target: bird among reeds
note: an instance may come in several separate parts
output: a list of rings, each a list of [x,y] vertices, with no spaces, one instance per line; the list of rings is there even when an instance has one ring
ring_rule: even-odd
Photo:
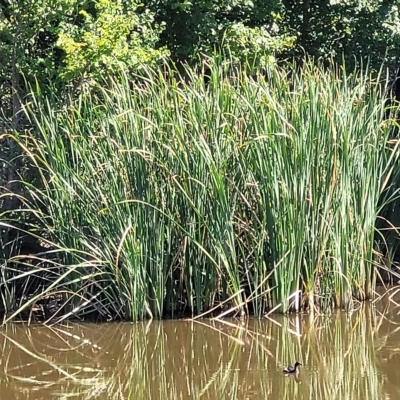
[[[298,370],[298,366],[303,365],[300,362],[296,361],[294,365],[295,366],[289,366],[283,369],[283,371],[284,373],[295,374],[299,372]]]

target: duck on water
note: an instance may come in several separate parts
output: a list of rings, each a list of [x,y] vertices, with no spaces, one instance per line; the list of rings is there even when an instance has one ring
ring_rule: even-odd
[[[297,374],[299,372],[297,367],[303,365],[300,362],[296,361],[294,365],[295,366],[289,366],[283,369],[283,372],[286,373],[293,374]]]

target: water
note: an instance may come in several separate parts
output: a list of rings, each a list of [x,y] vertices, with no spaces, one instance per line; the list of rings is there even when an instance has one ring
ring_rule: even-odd
[[[136,399],[213,399],[280,399],[400,399],[400,308],[387,300],[376,306],[365,304],[352,314],[336,313],[329,316],[303,315],[289,317],[273,316],[273,320],[264,320],[182,321],[146,322],[135,324],[71,324],[53,327],[9,325],[0,330],[0,391],[2,399]],[[282,372],[283,367],[298,360],[303,363],[298,377],[287,377]]]

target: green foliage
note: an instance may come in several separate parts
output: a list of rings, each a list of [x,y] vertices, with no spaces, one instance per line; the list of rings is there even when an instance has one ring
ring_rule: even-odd
[[[96,0],[83,2],[76,0],[46,0],[42,1],[28,0],[16,1],[6,0],[2,2],[0,27],[0,84],[9,81],[12,68],[17,68],[19,74],[24,75],[28,80],[34,78],[40,83],[46,83],[54,88],[75,79],[87,76],[99,76],[112,71],[117,65],[129,68],[135,68],[141,64],[151,64],[168,54],[165,49],[155,49],[162,28],[154,23],[153,15],[147,10],[138,11],[139,4],[131,2],[127,5],[121,1]]]
[[[145,0],[146,6],[154,12],[156,20],[160,23],[165,23],[166,28],[160,37],[160,44],[168,47],[173,58],[181,61],[198,60],[198,53],[212,55],[215,50],[222,51],[229,50],[232,59],[242,60],[249,56],[253,60],[255,54],[261,55],[265,54],[264,59],[258,58],[262,63],[266,63],[271,55],[277,51],[290,46],[293,38],[281,34],[278,23],[282,9],[282,1],[260,0],[251,1],[247,0],[228,0],[213,2],[207,0],[193,1],[184,1],[170,0],[162,2],[151,0]]]
[[[255,82],[245,71],[225,70],[211,63],[211,79],[208,85],[189,67],[186,71],[187,81],[175,82],[172,70],[165,76],[150,70],[146,71],[146,85],[133,83],[129,76],[107,80],[108,87],[80,93],[76,100],[59,110],[38,93],[27,111],[36,130],[19,140],[34,168],[40,172],[42,185],[24,184],[31,200],[30,208],[39,221],[37,229],[46,232],[46,240],[58,251],[61,273],[50,287],[66,293],[64,307],[76,313],[84,313],[91,304],[104,315],[133,320],[177,312],[184,303],[192,313],[200,313],[229,298],[233,308],[243,311],[246,300],[257,315],[274,308],[284,312],[302,307],[326,310],[333,306],[350,308],[354,298],[370,298],[374,285],[374,244],[375,222],[381,206],[379,199],[385,191],[398,156],[398,148],[390,145],[391,124],[381,124],[384,107],[384,88],[366,73],[357,76],[340,69],[340,80],[334,64],[328,73],[313,64],[305,66],[300,74],[295,69],[267,68],[267,81],[261,77]]]
[[[254,67],[266,68],[267,66],[272,64],[276,61],[275,54],[293,47],[295,39],[295,36],[273,36],[262,28],[251,28],[241,23],[232,24],[224,31],[224,37],[221,43],[221,50],[228,51],[231,59],[234,63],[239,65],[247,63]]]
[[[19,72],[27,77],[36,77],[40,82],[50,83],[58,74],[58,64],[60,60],[60,54],[54,51],[54,43],[57,37],[57,26],[61,20],[73,12],[76,0],[47,0],[43,1],[27,0],[18,1],[6,0],[2,2],[0,24],[0,84],[10,79],[12,67],[17,68]]]
[[[395,153],[379,151],[387,146],[389,127],[380,125],[384,89],[368,77],[347,76],[331,59],[340,60],[351,66],[368,58],[372,68],[396,65],[400,47],[400,20],[397,0],[312,0],[299,1],[227,0],[219,2],[178,0],[134,2],[103,0],[0,0],[0,102],[13,104],[1,111],[14,118],[26,93],[23,77],[40,89],[32,98],[35,105],[28,114],[37,130],[27,139],[34,148],[34,171],[43,173],[43,188],[25,183],[32,191],[34,216],[50,227],[52,245],[61,249],[66,272],[56,282],[76,291],[104,287],[107,299],[126,293],[117,308],[132,319],[162,314],[165,307],[182,302],[199,312],[232,295],[239,308],[246,289],[256,313],[279,305],[284,312],[289,307],[288,296],[301,289],[311,302],[323,298],[322,306],[351,304],[351,296],[366,297],[371,293],[373,241],[378,198],[386,199],[376,186]],[[321,58],[328,68],[337,68],[331,75],[304,67],[302,73],[272,69],[278,56],[304,56]],[[148,68],[173,60],[188,76],[189,86],[173,80],[178,71],[165,68],[168,77]],[[210,63],[210,86],[184,63],[195,63],[204,56]],[[75,90],[87,77],[93,91],[74,91],[69,108],[56,109],[66,97],[65,85],[72,83]],[[261,67],[268,76],[268,85],[261,76],[255,84],[246,73],[233,70],[231,65],[256,70]],[[97,274],[110,285],[92,287],[91,274],[86,271],[88,259],[93,260]],[[301,174],[295,183],[292,171],[312,171],[313,175]],[[137,73],[131,83],[131,75],[120,77],[121,70]],[[78,289],[83,275],[88,285]],[[217,54],[218,64],[207,56]],[[114,162],[122,173],[115,174]],[[276,284],[280,291],[270,292]],[[360,172],[360,164],[369,166]],[[136,98],[131,100],[133,86]]]
[[[317,0],[306,0],[302,2],[291,0],[225,0],[220,2],[179,0],[132,2],[104,0],[46,0],[42,1],[26,0],[2,0],[0,4],[0,85],[8,84],[13,67],[29,80],[34,77],[38,82],[50,84],[54,89],[72,81],[80,81],[87,76],[97,78],[121,67],[137,70],[141,65],[153,65],[164,60],[169,53],[173,60],[199,62],[199,54],[211,55],[217,52],[229,53],[231,60],[237,63],[257,61],[264,68],[279,54],[302,56],[304,50],[307,55],[328,59],[334,57],[339,61],[344,55],[347,65],[354,63],[354,58],[369,58],[376,69],[383,61],[392,67],[397,61],[400,40],[400,21],[397,1]]]
[[[134,2],[128,2],[107,0],[100,0],[95,3],[93,14],[84,9],[79,10],[78,15],[82,17],[82,22],[78,25],[74,22],[62,23],[56,45],[65,52],[65,70],[60,74],[64,77],[71,79],[87,74],[97,78],[102,75],[109,73],[118,68],[130,68],[135,69],[145,64],[152,65],[168,53],[165,49],[155,49],[161,27],[153,24],[153,15],[147,10],[138,14],[138,4]]]
[[[398,0],[323,0],[306,0],[302,2],[295,0],[284,0],[284,10],[283,23],[288,31],[298,35],[297,48],[309,55],[327,59],[333,57],[339,62],[344,55],[347,65],[351,65],[361,58],[370,60],[374,68],[379,69],[382,63],[397,68],[400,45],[400,28],[399,5]]]

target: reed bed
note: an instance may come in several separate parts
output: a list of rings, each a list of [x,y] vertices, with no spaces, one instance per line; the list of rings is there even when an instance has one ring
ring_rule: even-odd
[[[385,108],[385,82],[363,70],[348,72],[342,67],[323,68],[311,62],[299,69],[294,66],[272,67],[262,73],[231,68],[219,60],[213,60],[209,82],[188,67],[183,77],[172,69],[165,73],[149,70],[145,76],[132,77],[123,73],[82,89],[77,98],[66,101],[45,97],[36,87],[25,110],[34,129],[16,137],[31,166],[31,177],[23,181],[26,194],[24,211],[34,214],[36,234],[49,250],[38,256],[41,265],[35,274],[47,273],[43,289],[22,306],[31,307],[43,297],[58,295],[62,304],[52,321],[91,313],[106,319],[139,320],[148,317],[176,316],[183,312],[199,315],[223,303],[232,313],[261,315],[273,311],[285,312],[306,309],[324,312],[334,307],[350,309],[355,301],[371,298],[375,284],[376,222],[382,208],[397,197],[392,178],[397,174],[398,146],[393,137],[393,122],[383,119]]]

